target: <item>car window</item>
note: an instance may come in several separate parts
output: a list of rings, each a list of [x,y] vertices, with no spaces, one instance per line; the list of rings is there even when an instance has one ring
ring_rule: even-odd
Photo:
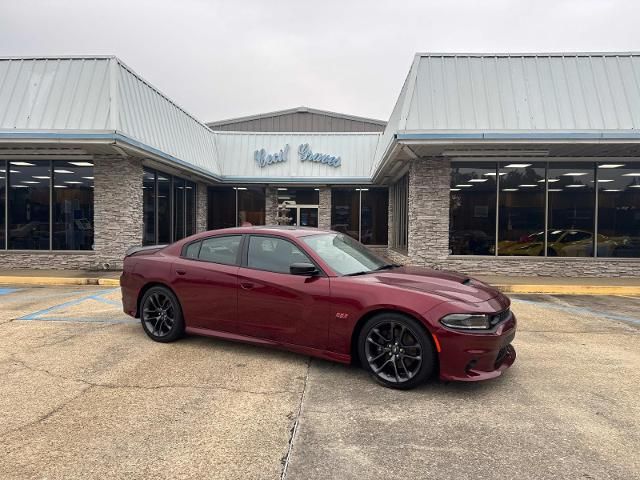
[[[577,231],[569,231],[566,235],[562,240],[562,243],[568,243],[575,242],[588,239],[591,238],[591,234],[587,232]]]
[[[303,262],[308,263],[312,263],[308,256],[292,243],[286,240],[275,237],[251,236],[249,240],[247,263],[248,267],[251,268],[280,273],[290,273],[290,264]]]
[[[188,245],[185,250],[183,256],[190,259],[196,259],[198,258],[201,246],[201,242],[199,241],[195,242]]]
[[[221,236],[208,238],[202,241],[202,243],[198,258],[205,261],[218,263],[222,264],[233,265],[237,264],[237,257],[241,239],[241,235],[236,235],[232,236]]]

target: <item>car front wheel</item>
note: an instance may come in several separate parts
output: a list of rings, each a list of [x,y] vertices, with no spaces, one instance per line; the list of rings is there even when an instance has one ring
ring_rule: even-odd
[[[389,388],[408,389],[413,388],[427,380],[433,372],[435,363],[435,355],[433,347],[422,325],[412,318],[400,314],[390,313],[384,313],[373,317],[366,322],[361,331],[358,339],[359,355],[361,364],[377,382]]]
[[[144,330],[149,337],[155,341],[164,343],[171,342],[181,337],[184,332],[184,323],[180,305],[174,294],[167,287],[157,286],[149,289],[144,295],[141,302],[141,309],[140,316],[142,325]]]

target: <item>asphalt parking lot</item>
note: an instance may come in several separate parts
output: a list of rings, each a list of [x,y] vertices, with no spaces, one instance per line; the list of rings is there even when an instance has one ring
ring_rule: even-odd
[[[513,308],[521,322],[515,342],[519,360],[503,377],[484,383],[431,383],[407,393],[380,388],[358,369],[282,352],[193,336],[167,346],[147,339],[137,322],[121,313],[119,289],[96,287],[15,287],[0,287],[0,479],[138,478],[305,479],[425,478],[550,479],[640,479],[640,298],[624,297],[513,295]]]

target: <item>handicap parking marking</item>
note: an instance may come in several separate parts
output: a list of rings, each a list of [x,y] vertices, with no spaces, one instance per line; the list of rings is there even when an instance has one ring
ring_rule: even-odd
[[[119,311],[120,317],[113,317],[111,312],[107,312],[101,311],[99,315],[88,317],[83,310],[82,315],[78,316],[73,314],[65,313],[64,316],[56,316],[56,313],[63,313],[60,311],[89,302],[96,301],[110,306],[122,308],[122,303],[105,297],[119,291],[119,287],[103,291],[65,302],[25,315],[16,320],[33,321],[31,320],[48,321],[83,322],[92,323],[137,323],[136,320],[128,318],[124,313]],[[104,318],[99,317],[106,314]]]
[[[19,291],[24,290],[20,288],[0,288],[0,295],[5,295]]]

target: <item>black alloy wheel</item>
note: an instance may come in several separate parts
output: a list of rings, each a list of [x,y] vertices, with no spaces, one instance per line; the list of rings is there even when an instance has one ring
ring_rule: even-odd
[[[140,317],[143,328],[149,337],[156,341],[164,343],[174,341],[183,335],[184,331],[184,324],[181,307],[176,297],[168,288],[159,286],[150,289],[145,293],[141,302],[141,308]]]
[[[401,389],[410,389],[424,382],[433,373],[435,361],[435,353],[424,327],[412,318],[400,314],[386,313],[374,317],[367,321],[360,333],[359,340],[359,354],[361,363],[369,372],[376,381],[387,387]]]

